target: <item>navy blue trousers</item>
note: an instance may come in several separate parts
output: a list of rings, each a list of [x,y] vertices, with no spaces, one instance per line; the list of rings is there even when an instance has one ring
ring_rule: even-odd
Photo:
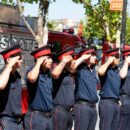
[[[121,96],[121,105],[122,103],[121,108],[121,112],[120,125],[120,130],[130,130],[130,97],[125,96]]]
[[[27,112],[27,113],[24,120],[25,130],[53,130],[53,118],[51,117],[47,117],[44,115],[40,113],[36,112],[29,112],[31,111]]]
[[[0,117],[0,130],[22,130],[23,126],[22,128],[22,124],[20,121],[19,123],[9,118],[4,117],[6,118],[4,118],[3,116],[2,120]]]
[[[110,99],[103,99],[105,100],[100,100],[99,105],[99,112],[100,122],[99,124],[100,130],[119,130],[119,126],[120,114],[120,107],[119,103],[115,102]]]
[[[74,112],[74,130],[95,130],[96,123],[97,119],[97,112],[96,107],[92,107],[86,104],[82,105],[84,104],[76,104]]]
[[[54,130],[71,130],[73,123],[73,114],[72,116],[73,113],[66,110],[64,110],[66,109],[60,106],[56,106],[54,109]]]

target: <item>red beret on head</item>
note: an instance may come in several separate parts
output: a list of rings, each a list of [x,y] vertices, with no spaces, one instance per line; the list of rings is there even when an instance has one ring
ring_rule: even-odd
[[[44,47],[39,48],[31,52],[31,54],[35,59],[40,57],[43,56],[51,55],[51,51],[49,47],[48,46],[44,46]]]
[[[15,45],[14,45],[6,49],[1,52],[0,53],[3,57],[5,59],[6,59],[12,56],[13,55],[18,54],[16,53],[21,53],[21,50],[19,45],[17,44]]]
[[[63,58],[63,56],[72,55],[73,55],[74,51],[73,47],[68,47],[64,50],[60,51],[57,55],[59,61],[61,61]]]
[[[113,56],[117,54],[119,54],[119,48],[115,48],[113,49],[112,49],[105,51],[107,57],[108,56],[109,58],[109,56]]]
[[[124,46],[123,51],[122,49],[123,56],[125,56],[130,55],[130,46]]]
[[[96,55],[96,48],[92,46],[91,47],[85,48],[82,49],[80,53],[80,56],[84,54],[86,54],[95,53]]]

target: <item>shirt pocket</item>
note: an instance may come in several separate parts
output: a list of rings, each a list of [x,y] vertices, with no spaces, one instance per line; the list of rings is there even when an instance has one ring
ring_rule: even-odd
[[[81,73],[82,77],[85,78],[90,79],[91,78],[91,74],[88,72],[85,72]]]
[[[51,78],[43,78],[43,77],[39,79],[39,86],[42,92],[49,94],[53,93],[52,92],[52,83]]]
[[[14,82],[10,84],[10,89],[15,89],[18,84],[15,83],[17,82]]]
[[[62,82],[63,85],[73,85],[73,79],[72,78],[68,76],[69,77],[65,77]]]
[[[10,85],[10,87],[11,89],[20,88],[22,87],[22,84],[21,79],[17,78],[19,79],[15,79],[17,80],[11,82]]]

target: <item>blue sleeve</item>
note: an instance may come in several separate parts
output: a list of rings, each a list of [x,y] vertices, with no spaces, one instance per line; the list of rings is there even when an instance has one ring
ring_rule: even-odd
[[[30,83],[28,80],[27,77],[28,72],[31,71],[34,66],[30,66],[32,67],[28,67],[28,68],[25,75],[25,82],[27,86],[28,88]]]

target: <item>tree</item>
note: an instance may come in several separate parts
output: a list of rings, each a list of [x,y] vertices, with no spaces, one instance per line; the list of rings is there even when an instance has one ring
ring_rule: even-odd
[[[57,31],[57,28],[58,24],[53,20],[51,21],[49,21],[47,25],[49,30]]]
[[[77,3],[81,3],[83,4],[85,9],[85,13],[87,16],[85,31],[86,31],[86,37],[88,38],[92,37],[105,38],[109,43],[117,41],[117,45],[119,46],[120,39],[121,21],[121,12],[117,11],[113,12],[114,11],[110,11],[109,6],[109,0],[97,0],[99,1],[95,4],[92,3],[92,0],[72,0]]]
[[[45,46],[47,44],[48,38],[48,30],[47,26],[48,20],[47,22],[48,13],[49,5],[51,1],[51,0],[20,0],[16,0],[17,1],[17,5],[19,10],[20,15],[22,18],[25,24],[33,36],[35,40],[38,45],[38,47]],[[35,2],[39,4],[38,12],[37,25],[37,33],[35,33],[31,27],[23,14],[24,8],[22,5],[22,3],[28,3],[33,4]],[[2,0],[2,3],[8,3],[12,4],[15,3],[15,0],[8,0],[10,1],[6,0]],[[54,0],[52,0],[52,1],[56,1]]]
[[[81,38],[83,36],[84,28],[84,24],[82,20],[81,20],[78,27],[78,34]]]
[[[126,43],[129,44],[130,44],[130,17],[127,16],[126,31]]]

